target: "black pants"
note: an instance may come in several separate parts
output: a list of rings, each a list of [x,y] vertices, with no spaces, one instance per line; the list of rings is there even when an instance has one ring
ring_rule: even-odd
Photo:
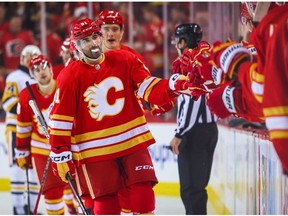
[[[211,123],[207,124],[195,124],[193,128],[183,137],[182,136],[182,141],[179,147],[180,152],[178,156],[178,164],[180,183],[180,192],[182,201],[185,207],[186,214],[193,214],[202,215],[207,214],[207,204],[208,198],[206,188],[209,182],[213,159],[214,151],[217,143],[218,137],[218,129],[216,123]]]

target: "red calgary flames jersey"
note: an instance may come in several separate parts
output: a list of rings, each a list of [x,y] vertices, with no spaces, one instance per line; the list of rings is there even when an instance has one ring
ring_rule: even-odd
[[[51,111],[49,124],[50,132],[50,143],[52,147],[57,147],[66,146],[70,148],[73,154],[73,158],[79,164],[89,162],[115,158],[145,148],[155,142],[150,132],[142,110],[138,102],[135,92],[141,97],[154,104],[161,105],[169,102],[175,95],[171,94],[168,85],[168,80],[163,80],[151,76],[148,70],[142,62],[138,60],[137,56],[125,50],[114,50],[103,54],[103,60],[99,64],[93,65],[86,64],[79,60],[71,63],[63,69],[59,76],[55,96],[53,107]]]
[[[246,74],[246,84],[249,85],[256,100],[261,104],[265,119],[266,125],[269,130],[271,140],[286,172],[288,172],[288,149],[287,145],[288,139],[288,99],[287,95],[288,89],[288,49],[287,51],[288,29],[287,23],[288,19],[288,4],[275,7],[269,10],[266,16],[261,21],[251,34],[250,42],[255,45],[257,52],[257,64],[251,64],[250,68],[248,67],[242,69],[250,72],[242,74]]]
[[[21,149],[30,149],[31,146],[31,151],[33,156],[42,155],[48,156],[50,152],[50,147],[49,142],[46,137],[43,131],[41,126],[33,112],[31,107],[29,105],[29,100],[31,100],[31,97],[27,88],[26,88],[20,93],[19,100],[17,111],[17,127],[16,142],[16,146]],[[32,84],[31,87],[36,99],[39,109],[42,113],[47,123],[48,117],[48,109],[53,100],[54,95],[55,91],[48,96],[44,96],[38,89],[38,84]]]
[[[276,7],[270,11],[268,13],[259,24],[251,39],[256,46],[259,57],[257,70],[262,72],[265,80],[263,88],[263,100],[262,105],[267,127],[269,130],[271,140],[286,172],[288,172],[288,145],[287,147],[288,139],[288,98],[287,94],[288,90],[288,46],[287,48],[288,40],[288,5],[287,3],[283,6]]]

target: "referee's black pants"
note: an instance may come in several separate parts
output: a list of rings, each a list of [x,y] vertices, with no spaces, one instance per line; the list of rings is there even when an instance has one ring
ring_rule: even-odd
[[[218,138],[218,129],[216,123],[200,124],[196,123],[191,130],[182,137],[182,141],[179,147],[180,152],[178,156],[178,165],[180,184],[180,192],[182,201],[185,207],[186,214],[192,215],[193,214],[202,215],[207,214],[207,205],[208,197],[206,187],[209,181],[212,165],[214,152]]]

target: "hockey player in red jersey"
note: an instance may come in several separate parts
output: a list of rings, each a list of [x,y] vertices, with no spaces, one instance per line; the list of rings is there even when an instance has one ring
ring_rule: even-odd
[[[251,34],[250,43],[254,44],[258,55],[257,64],[250,63],[249,71],[243,79],[250,77],[252,89],[256,100],[262,103],[263,113],[264,113],[266,125],[269,131],[270,139],[272,142],[286,173],[288,173],[288,99],[287,95],[288,89],[288,45],[287,47],[288,41],[288,4],[282,5],[278,5],[274,3],[262,3],[258,2],[253,16],[256,27]],[[264,13],[268,10],[267,15]],[[265,16],[262,19],[261,15]]]
[[[49,142],[42,130],[41,126],[29,105],[29,101],[31,97],[27,88],[26,88],[20,93],[17,111],[17,122],[16,145],[17,164],[20,168],[24,168],[27,166],[32,167],[32,159],[33,161],[33,167],[37,173],[38,181],[41,182],[50,150]],[[48,109],[53,100],[54,95],[56,88],[56,83],[53,77],[52,65],[46,57],[42,55],[39,55],[32,58],[29,65],[31,76],[38,81],[36,84],[32,84],[31,88],[35,96],[39,109],[43,114],[47,122],[48,118]],[[67,206],[70,214],[77,214],[73,202],[73,195],[69,185],[59,180],[53,173],[51,167],[48,171],[45,183],[43,188],[43,192],[45,199],[45,205],[47,214],[64,214],[64,207],[63,198]]]
[[[130,186],[130,194],[132,202],[132,210],[134,214],[153,213],[155,206],[155,198],[153,190],[153,186],[158,182],[147,147],[155,142],[149,129],[142,110],[134,93],[149,102],[161,105],[170,101],[182,93],[191,94],[190,84],[185,76],[178,74],[173,75],[170,79],[166,80],[151,76],[146,66],[132,53],[122,50],[112,50],[103,54],[102,49],[102,36],[99,27],[89,17],[73,23],[71,30],[71,39],[81,56],[81,60],[72,62],[60,73],[49,122],[52,166],[56,175],[63,181],[67,182],[66,176],[68,172],[75,178],[81,197],[90,196],[93,200],[93,214],[119,214],[121,210],[119,204],[117,193],[123,186],[123,174],[128,176],[126,184]]]
[[[213,91],[208,99],[208,103],[212,109],[220,114],[240,113],[239,110],[244,111],[248,118],[252,117],[251,113],[258,113],[259,116],[264,115],[265,122],[270,134],[270,138],[286,173],[288,172],[288,148],[287,144],[288,138],[288,113],[287,109],[288,105],[287,89],[288,77],[287,45],[288,25],[287,27],[288,13],[288,4],[280,5],[275,3],[265,2],[259,2],[255,3],[247,3],[246,11],[250,11],[250,15],[253,19],[254,29],[252,30],[249,42],[254,45],[257,51],[257,58],[256,62],[252,60],[248,50],[236,43],[224,43],[216,42],[213,47],[212,54],[212,60],[216,77],[220,78],[220,82],[227,83],[227,80],[236,81],[236,83],[240,83],[243,91],[240,96],[235,93],[235,86],[230,85],[226,88],[220,87]],[[241,95],[248,96],[251,103],[242,103]],[[260,104],[257,108],[252,106],[257,103]],[[244,88],[248,92],[243,92]],[[255,111],[250,113],[251,109]]]
[[[106,52],[110,50],[126,50],[133,53],[134,54],[145,64],[146,64],[145,60],[142,55],[138,53],[138,52],[131,48],[120,43],[124,33],[124,21],[119,11],[115,10],[103,10],[99,15],[97,19],[97,24],[101,29],[101,30],[103,37],[102,52]],[[144,109],[148,109],[151,110],[151,114],[154,115],[158,115],[163,114],[171,110],[174,106],[175,105],[173,100],[168,103],[164,105],[160,106],[159,106],[149,103],[142,101],[143,107]]]
[[[103,10],[99,15],[97,19],[97,25],[101,28],[101,32],[103,36],[102,51],[107,52],[111,50],[126,50],[134,54],[145,64],[145,61],[142,55],[141,55],[133,49],[120,43],[124,32],[124,21],[119,11],[115,10]],[[159,115],[169,111],[174,107],[174,100],[162,106],[153,105],[149,103],[144,101],[139,98],[139,102],[143,107],[143,109],[147,109],[151,110],[151,115]],[[119,191],[119,200],[122,212],[128,214],[126,213],[131,213],[131,202],[129,196],[129,188],[123,188],[123,190]]]

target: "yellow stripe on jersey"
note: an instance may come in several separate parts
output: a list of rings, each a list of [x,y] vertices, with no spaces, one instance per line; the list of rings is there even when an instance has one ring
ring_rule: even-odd
[[[50,132],[51,135],[62,136],[71,136],[71,131],[69,131],[55,130],[51,129]]]
[[[122,131],[122,133],[136,127],[146,123],[145,117],[143,116],[141,116],[131,121],[121,125],[113,127],[102,129],[104,130],[95,131],[82,134],[78,135],[75,136],[75,142],[73,143],[83,142],[95,139],[98,139],[111,136],[119,133],[119,131]]]
[[[64,215],[65,211],[64,207],[62,208],[61,209],[56,211],[57,210],[50,210],[46,209],[48,215]]]
[[[31,136],[31,132],[27,132],[29,133],[18,133],[16,134],[17,138],[21,138],[22,139],[27,138]]]
[[[46,137],[44,138],[40,137],[39,134],[38,134],[34,132],[33,131],[31,138],[33,140],[43,143],[48,144],[49,142]]]
[[[161,79],[160,79],[156,77],[149,77],[149,78],[145,80],[140,84],[137,94],[140,98],[142,98],[147,101],[148,101],[148,98],[153,88]]]
[[[16,133],[16,126],[10,125],[9,124],[6,128],[6,131],[11,131],[15,133]]]
[[[87,186],[88,186],[89,194],[91,195],[92,199],[95,199],[95,195],[93,191],[93,188],[91,184],[87,169],[86,170],[86,166],[87,165],[83,164],[82,167],[83,172]]]
[[[269,116],[275,116],[288,115],[288,106],[280,106],[276,107],[273,107],[265,108],[264,107],[263,112],[266,117]]]
[[[138,145],[139,144],[153,139],[152,135],[149,130],[144,134],[142,134],[124,142],[119,143],[119,144],[100,148],[85,150],[80,153],[73,152],[73,159],[78,161],[83,159],[98,156],[102,156],[119,152],[130,148]]]
[[[270,138],[271,140],[278,139],[287,139],[288,137],[288,131],[286,130],[276,130],[274,131],[270,131]]]
[[[63,120],[72,122],[74,119],[74,117],[65,115],[53,114],[54,115],[50,115],[50,118],[54,120]]]
[[[261,96],[256,94],[254,94],[254,96],[257,101],[257,102],[262,103],[263,99],[263,98],[262,94]]]
[[[50,150],[41,148],[36,148],[38,147],[31,146],[31,150],[32,154],[37,154],[41,155],[48,156],[50,152]]]
[[[21,127],[27,127],[32,126],[32,122],[25,122],[17,121],[17,125]]]
[[[264,83],[264,75],[257,72],[256,70],[257,64],[255,63],[251,65],[250,70],[251,79],[259,83]]]
[[[50,204],[54,204],[61,203],[63,200],[62,196],[61,198],[57,199],[45,199],[45,203]]]
[[[148,98],[153,88],[160,80],[161,79],[157,78],[153,80],[147,87],[145,91],[143,99],[147,101],[148,101]]]

